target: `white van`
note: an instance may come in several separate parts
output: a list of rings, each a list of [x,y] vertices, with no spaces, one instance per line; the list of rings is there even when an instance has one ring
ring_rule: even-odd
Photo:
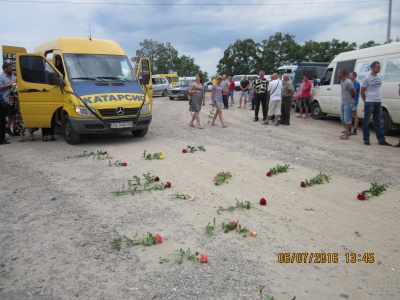
[[[240,91],[240,83],[242,80],[244,76],[251,77],[254,79],[258,79],[260,77],[256,74],[252,74],[254,75],[234,75],[232,78],[232,79],[235,83],[235,89],[236,91]],[[270,75],[265,75],[265,77],[269,76]]]
[[[393,129],[398,128],[400,124],[400,99],[398,95],[398,85],[400,82],[400,42],[390,44],[352,51],[339,54],[329,65],[321,79],[319,86],[315,88],[311,110],[314,118],[318,119],[327,114],[340,116],[341,98],[341,90],[340,81],[338,77],[338,71],[341,69],[346,69],[348,74],[354,70],[358,75],[357,79],[361,84],[366,75],[370,74],[370,66],[373,61],[377,61],[381,63],[381,72],[383,79],[381,90],[383,99],[382,104],[383,133],[386,135]],[[361,119],[364,115],[364,106],[360,95],[358,110],[358,114]]]

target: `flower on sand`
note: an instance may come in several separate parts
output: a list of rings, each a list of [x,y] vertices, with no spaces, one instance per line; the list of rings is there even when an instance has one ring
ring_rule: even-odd
[[[266,175],[267,177],[271,177],[272,175],[272,173],[271,172],[267,172]]]
[[[357,195],[357,199],[360,200],[365,200],[366,198],[367,197],[363,194],[361,193]]]
[[[187,153],[187,150],[185,149],[182,150],[183,153]]]
[[[157,182],[161,180],[160,179],[157,175],[154,180]]]
[[[267,205],[267,202],[265,198],[261,198],[260,201],[260,205]]]
[[[236,229],[237,227],[237,222],[236,221],[232,221],[231,223],[234,228]]]
[[[127,166],[128,164],[125,162],[122,163],[123,166]]]
[[[156,239],[157,243],[162,243],[163,241],[163,237],[161,235],[157,234],[156,233],[157,241]]]
[[[171,188],[171,186],[172,186],[170,182],[167,182],[165,186],[167,187],[165,188]]]
[[[200,261],[200,263],[207,263],[208,261],[208,256],[204,254],[201,254]]]
[[[217,176],[214,176],[213,181],[215,182],[217,178]]]
[[[305,181],[301,182],[300,186],[303,188],[307,187],[306,186],[305,182],[303,182]]]
[[[257,235],[256,231],[254,231],[250,233],[250,236],[255,237]]]

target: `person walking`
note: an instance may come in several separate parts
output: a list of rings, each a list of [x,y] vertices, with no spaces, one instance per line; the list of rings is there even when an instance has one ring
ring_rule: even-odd
[[[222,78],[221,76],[217,76],[217,80],[215,85],[212,86],[212,90],[211,94],[212,104],[216,106],[216,111],[214,115],[213,119],[211,123],[212,126],[218,126],[215,122],[218,115],[221,122],[222,127],[225,128],[227,127],[224,122],[222,114],[223,98],[223,91]]]
[[[342,98],[341,107],[341,120],[345,128],[345,133],[339,138],[342,140],[347,140],[351,134],[352,110],[354,106],[354,98],[356,94],[353,83],[350,79],[347,78],[347,71],[344,69],[340,69],[338,72],[338,76],[340,80],[341,88],[341,100]]]
[[[200,73],[196,74],[196,81],[192,82],[189,89],[189,93],[191,96],[190,110],[193,114],[191,121],[190,120],[189,126],[194,127],[195,127],[193,123],[196,119],[198,126],[199,129],[203,129],[203,128],[200,121],[200,116],[199,112],[201,111],[201,106],[205,106],[205,96],[202,78],[200,74],[198,74]]]
[[[246,107],[248,94],[248,90],[249,82],[246,75],[245,75],[240,83],[240,87],[239,85],[241,92],[240,90],[239,106],[236,108],[241,108],[242,104],[242,97],[244,101],[244,107]]]
[[[254,110],[254,106],[255,106],[254,102],[253,89],[253,82],[254,84],[253,77],[251,76],[247,79],[249,80],[248,93],[249,102],[251,102],[251,109],[249,110]]]
[[[282,91],[282,106],[281,110],[282,110],[281,124],[284,125],[290,125],[290,113],[293,100],[294,90],[294,88],[291,82],[289,75],[287,73],[283,75],[283,79],[284,85]]]
[[[354,106],[352,112],[352,117],[354,121],[354,125],[352,133],[352,135],[357,135],[357,131],[359,123],[358,112],[357,114],[359,100],[360,92],[360,83],[356,80],[357,76],[357,73],[355,72],[351,72],[349,75],[349,79],[353,82],[354,88],[356,92],[356,94],[353,99],[354,101]]]
[[[281,80],[279,78],[277,73],[275,73],[271,75],[271,82],[269,83],[268,90],[268,96],[270,100],[269,104],[269,108],[267,117],[267,121],[263,123],[268,126],[269,122],[269,121],[274,114],[275,118],[275,126],[278,126],[279,124],[281,114],[282,98],[282,92],[283,84]]]
[[[231,106],[234,105],[234,98],[235,82],[233,80],[232,76],[228,76],[230,77],[228,78],[230,82],[229,88],[229,92],[230,102]]]
[[[258,114],[259,116],[260,103],[262,107],[263,117],[263,124],[267,119],[267,98],[268,80],[264,77],[265,75],[265,71],[261,70],[260,70],[259,74],[259,78],[254,80],[252,92],[254,96],[255,106],[255,116],[253,121],[255,122],[259,121]]]
[[[303,113],[303,107],[305,110],[305,119],[307,119],[309,110],[311,95],[311,91],[312,85],[307,75],[303,76],[302,90],[300,96],[301,100],[300,101],[300,115],[297,117],[302,118]]]
[[[230,81],[228,80],[226,75],[223,75],[222,77],[222,81],[221,83],[223,87],[223,100],[224,108],[227,109],[228,109],[229,106],[228,101],[228,95],[229,91]]]
[[[383,134],[382,125],[382,96],[381,94],[382,76],[380,73],[381,65],[378,61],[374,61],[371,65],[371,70],[370,74],[365,77],[362,83],[361,88],[361,97],[364,102],[364,119],[362,128],[363,130],[363,137],[364,145],[370,145],[370,141],[369,122],[371,118],[371,115],[373,115],[374,124],[376,135],[379,145],[387,146],[391,146],[391,144],[387,143]]]

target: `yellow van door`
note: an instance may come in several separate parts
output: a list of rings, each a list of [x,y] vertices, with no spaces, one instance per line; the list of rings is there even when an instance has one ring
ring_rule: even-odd
[[[18,93],[22,117],[26,127],[31,127],[50,128],[52,117],[58,108],[63,106],[65,97],[61,90],[62,75],[42,56],[37,54],[17,54],[16,69],[17,67],[17,77]]]
[[[150,64],[150,60],[147,58],[141,58],[138,65],[136,69],[136,76],[144,91],[146,92],[147,96],[150,100],[151,108],[152,106],[153,93],[152,88],[152,74]]]

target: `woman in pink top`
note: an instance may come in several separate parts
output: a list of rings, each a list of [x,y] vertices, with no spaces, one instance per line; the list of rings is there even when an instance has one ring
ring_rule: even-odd
[[[301,97],[300,104],[300,115],[297,117],[302,118],[303,113],[303,108],[305,108],[305,119],[309,118],[308,117],[310,103],[311,97],[311,91],[312,85],[307,76],[304,76],[303,79],[302,90],[300,96]]]

